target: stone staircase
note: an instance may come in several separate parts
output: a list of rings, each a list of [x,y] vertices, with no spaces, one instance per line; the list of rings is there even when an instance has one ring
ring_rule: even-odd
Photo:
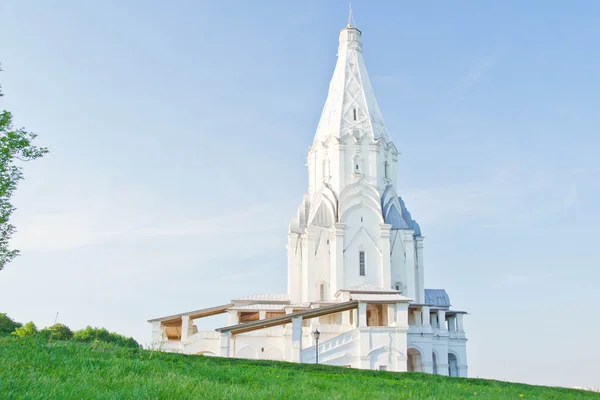
[[[327,364],[331,360],[338,358],[344,354],[349,349],[353,346],[359,335],[358,329],[355,329],[336,336],[328,340],[322,342],[318,344],[319,352],[319,363]],[[303,363],[315,363],[316,359],[316,354],[315,345],[302,350],[301,355],[301,359]]]

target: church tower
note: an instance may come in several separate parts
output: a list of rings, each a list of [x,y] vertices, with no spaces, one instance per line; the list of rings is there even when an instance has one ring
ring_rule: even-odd
[[[334,300],[337,291],[358,286],[397,290],[417,303],[424,302],[423,238],[418,224],[412,219],[396,189],[398,150],[390,139],[372,88],[363,57],[362,32],[349,24],[339,34],[338,58],[322,113],[313,142],[308,151],[307,161],[309,181],[307,193],[289,227],[287,250],[288,254],[288,291],[292,304]]]

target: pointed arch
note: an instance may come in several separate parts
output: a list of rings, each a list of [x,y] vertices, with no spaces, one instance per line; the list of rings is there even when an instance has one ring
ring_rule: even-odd
[[[372,238],[364,227],[361,227],[351,240],[348,243],[345,247],[344,250],[345,251],[352,246],[355,241],[359,238],[363,236],[367,237],[380,254],[381,254],[381,250],[377,247],[377,242]],[[361,251],[364,247],[360,247]]]

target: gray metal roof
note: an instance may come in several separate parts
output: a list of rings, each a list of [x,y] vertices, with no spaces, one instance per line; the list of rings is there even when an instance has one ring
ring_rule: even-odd
[[[425,303],[430,304],[437,307],[450,307],[451,305],[450,300],[448,295],[444,289],[425,289]]]

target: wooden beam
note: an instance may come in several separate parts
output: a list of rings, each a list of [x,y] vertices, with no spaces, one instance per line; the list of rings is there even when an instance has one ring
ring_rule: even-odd
[[[171,315],[163,317],[155,318],[147,321],[150,322],[158,321],[167,322],[180,320],[184,315],[188,315],[192,319],[202,318],[227,312],[227,309],[233,306],[233,303],[226,304],[205,309],[195,310],[188,312]]]
[[[242,333],[291,323],[293,317],[301,317],[304,319],[309,319],[317,317],[341,312],[357,308],[358,306],[358,301],[349,301],[330,306],[321,307],[270,318],[236,325],[229,326],[216,329],[219,332],[229,332],[233,335]]]

